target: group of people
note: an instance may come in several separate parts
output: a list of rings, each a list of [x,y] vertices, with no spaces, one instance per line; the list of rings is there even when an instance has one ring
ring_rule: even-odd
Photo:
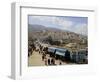
[[[46,66],[52,65],[56,65],[56,59],[52,57],[47,57],[46,50],[47,52],[47,48],[43,48],[40,44],[39,47],[38,51],[40,55],[41,53],[42,57],[42,62],[43,60]],[[59,61],[59,65],[62,65],[61,61],[60,63]]]
[[[56,65],[56,59],[54,58],[47,58],[46,55],[42,55],[42,61],[44,61],[46,66],[47,64],[48,66],[51,65]],[[60,63],[59,61],[59,65],[62,65],[61,61]]]
[[[55,59],[54,58],[50,59],[50,58],[47,59],[46,57],[42,56],[42,61],[46,62],[45,63],[45,65],[57,65],[55,63]]]

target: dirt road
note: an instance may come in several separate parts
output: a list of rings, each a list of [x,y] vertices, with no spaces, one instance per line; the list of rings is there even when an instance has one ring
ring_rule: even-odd
[[[37,51],[34,51],[30,57],[28,59],[28,66],[45,66],[45,61],[42,61],[42,54]],[[62,65],[64,65],[68,64],[59,60],[55,60],[55,64],[58,65],[59,65],[60,61]],[[48,59],[52,59],[47,53],[46,58]]]

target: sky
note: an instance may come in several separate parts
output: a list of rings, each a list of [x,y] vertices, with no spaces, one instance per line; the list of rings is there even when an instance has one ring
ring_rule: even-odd
[[[43,16],[29,15],[28,18],[28,24],[30,24],[35,25],[33,24],[41,25],[45,26],[49,28],[57,28],[63,30],[65,30],[73,32],[84,35],[87,35],[88,22],[88,18],[86,17],[82,17],[68,16]]]

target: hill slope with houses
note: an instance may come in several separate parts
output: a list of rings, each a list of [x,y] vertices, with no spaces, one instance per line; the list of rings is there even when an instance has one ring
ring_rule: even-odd
[[[30,39],[35,40],[39,40],[44,43],[47,43],[53,45],[61,46],[65,47],[65,45],[67,45],[71,44],[71,43],[75,45],[74,47],[79,48],[83,48],[87,47],[87,38],[88,40],[87,36],[79,34],[72,32],[59,29],[52,27],[48,27],[41,25],[30,25],[29,23],[28,28],[28,40],[32,40]],[[54,44],[57,43],[58,42],[58,44]],[[51,44],[50,42],[51,40]]]

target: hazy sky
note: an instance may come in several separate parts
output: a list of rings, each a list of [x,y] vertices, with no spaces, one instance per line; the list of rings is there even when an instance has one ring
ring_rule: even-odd
[[[69,16],[36,16],[32,15],[34,16],[28,16],[28,22],[29,24],[33,24],[34,26],[34,24],[43,25],[50,28],[58,28],[63,30],[67,30],[73,32],[85,35],[87,35],[88,20],[88,18],[86,17],[77,17],[71,16],[73,17]]]

